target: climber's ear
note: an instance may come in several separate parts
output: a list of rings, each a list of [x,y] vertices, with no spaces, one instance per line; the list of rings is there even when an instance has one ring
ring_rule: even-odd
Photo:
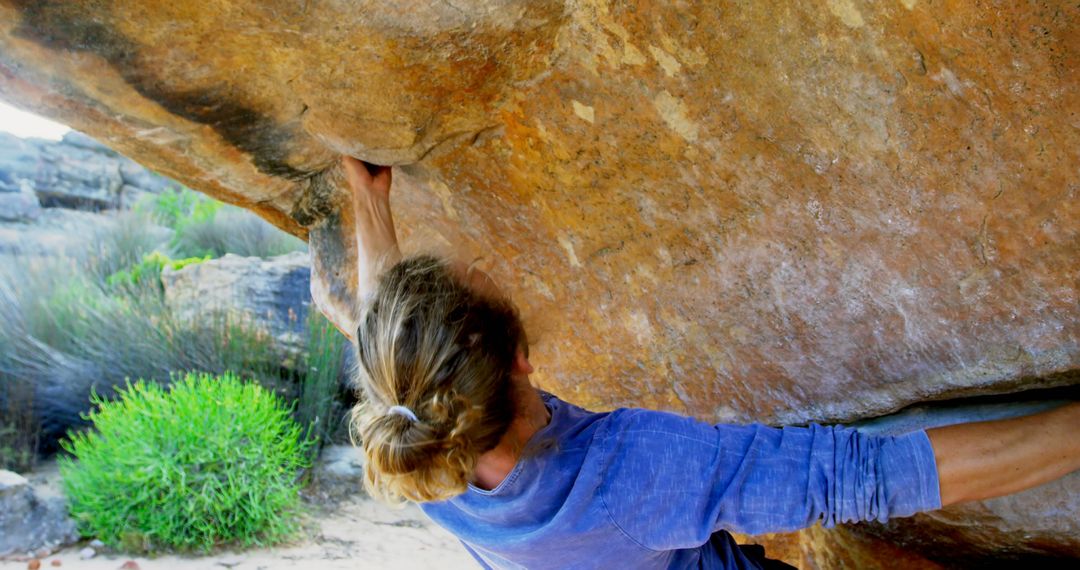
[[[516,352],[512,368],[512,374],[522,374],[526,375],[534,372],[534,369],[529,360],[524,348],[519,346]]]

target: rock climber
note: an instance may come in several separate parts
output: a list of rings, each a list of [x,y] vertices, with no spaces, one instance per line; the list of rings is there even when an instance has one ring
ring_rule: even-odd
[[[415,501],[430,518],[456,536],[484,568],[731,568],[788,568],[785,564],[765,558],[760,548],[738,546],[727,531],[751,534],[792,531],[821,521],[824,525],[907,516],[957,503],[1009,494],[1053,480],[1080,467],[1080,402],[1023,418],[955,425],[894,436],[871,436],[843,426],[771,427],[760,425],[715,425],[671,413],[640,409],[593,413],[532,387],[527,337],[515,307],[487,275],[466,265],[428,256],[401,257],[389,203],[392,170],[345,156],[343,164],[354,197],[360,290],[356,337],[362,402],[353,412],[353,428],[366,456],[365,486],[375,496],[391,502]]]

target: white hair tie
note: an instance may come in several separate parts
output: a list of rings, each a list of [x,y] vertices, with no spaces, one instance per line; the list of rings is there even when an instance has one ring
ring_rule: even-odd
[[[406,407],[398,405],[394,405],[389,408],[388,414],[395,414],[403,416],[414,422],[419,422],[418,418],[413,411]]]

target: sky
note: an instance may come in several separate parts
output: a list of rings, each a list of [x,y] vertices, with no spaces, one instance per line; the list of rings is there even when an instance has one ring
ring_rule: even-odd
[[[21,137],[36,137],[54,140],[58,140],[70,129],[66,126],[18,109],[0,101],[0,130]]]

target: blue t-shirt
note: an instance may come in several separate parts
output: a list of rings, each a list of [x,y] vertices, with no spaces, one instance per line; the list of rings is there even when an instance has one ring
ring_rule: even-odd
[[[924,430],[900,436],[869,436],[848,428],[819,426],[774,428],[762,425],[712,425],[685,416],[649,410],[626,408],[595,414],[541,391],[552,420],[531,438],[515,467],[495,489],[488,491],[473,486],[453,499],[419,505],[429,517],[458,537],[484,568],[616,568],[620,570],[673,568],[738,569],[759,567],[746,557],[725,530],[753,534],[796,530],[822,521],[825,526],[860,520],[882,520],[940,507],[938,476],[932,448]]]

